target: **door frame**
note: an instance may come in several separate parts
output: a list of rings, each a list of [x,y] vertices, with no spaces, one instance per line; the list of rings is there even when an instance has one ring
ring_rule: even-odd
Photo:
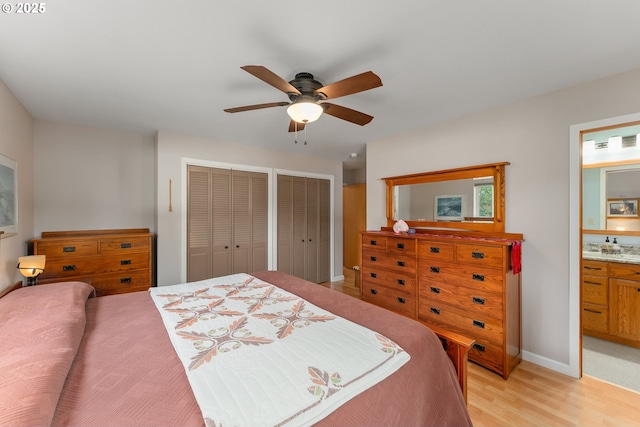
[[[582,375],[582,332],[581,287],[582,237],[582,148],[581,133],[586,130],[621,125],[632,122],[640,121],[640,113],[625,115],[577,124],[570,126],[569,167],[570,178],[569,183],[569,214],[570,222],[575,221],[574,226],[569,228],[569,361],[566,374],[579,379]]]

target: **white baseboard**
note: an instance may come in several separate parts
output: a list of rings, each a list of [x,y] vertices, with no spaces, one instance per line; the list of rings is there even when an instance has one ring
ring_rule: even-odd
[[[331,282],[344,281],[345,278],[344,275],[338,275],[340,276],[333,277],[331,280]]]
[[[539,365],[546,368],[571,377],[575,378],[579,378],[579,374],[576,369],[572,366],[541,356],[537,354],[526,351],[522,351],[523,360]]]

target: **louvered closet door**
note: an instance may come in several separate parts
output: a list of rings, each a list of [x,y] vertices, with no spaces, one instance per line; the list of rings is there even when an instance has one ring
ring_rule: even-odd
[[[307,211],[306,218],[306,272],[305,279],[314,282],[318,283],[318,252],[319,238],[319,179],[306,178],[306,207]]]
[[[321,179],[288,176],[284,175],[278,175],[277,182],[277,220],[278,270],[317,283],[330,280],[330,181]]]
[[[318,250],[318,283],[325,282],[330,280],[330,245],[331,241],[330,226],[330,180],[319,179],[319,235],[318,239],[319,243]]]
[[[195,166],[188,166],[187,207],[187,253],[188,261],[187,281],[193,281],[242,272],[248,273],[267,269],[268,249],[267,241],[268,225],[268,174]]]
[[[211,200],[210,195],[210,173],[208,168],[189,166],[187,177],[187,259],[188,281],[196,281],[211,277],[211,226],[209,213]]]
[[[231,170],[214,168],[209,168],[212,178],[211,183],[212,207],[210,211],[211,215],[212,229],[212,269],[210,277],[217,277],[231,274],[232,270],[232,229]]]

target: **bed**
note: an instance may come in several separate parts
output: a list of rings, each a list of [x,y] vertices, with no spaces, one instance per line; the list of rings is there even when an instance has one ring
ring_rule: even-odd
[[[107,426],[201,426],[206,423],[187,377],[158,311],[147,291],[93,298],[91,286],[80,282],[66,282],[19,289],[0,298],[0,425]],[[252,273],[259,280],[272,284],[336,315],[388,337],[410,355],[410,359],[393,373],[346,401],[314,424],[335,426],[471,426],[457,373],[440,340],[430,329],[412,320],[324,287],[275,271]],[[296,420],[286,425],[299,425]]]

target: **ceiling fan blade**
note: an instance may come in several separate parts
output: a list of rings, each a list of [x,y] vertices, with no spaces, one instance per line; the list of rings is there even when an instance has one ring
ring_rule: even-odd
[[[296,122],[293,120],[291,120],[289,126],[289,132],[301,131],[304,130],[305,126],[305,124],[303,123]]]
[[[358,111],[342,106],[334,104],[328,103],[323,103],[319,105],[322,105],[325,109],[324,113],[346,121],[363,126],[369,123],[374,117]]]
[[[301,92],[289,83],[271,71],[266,68],[262,66],[254,65],[248,65],[240,67],[244,70],[256,77],[271,85],[276,88],[285,93],[293,93],[301,95]]]
[[[230,113],[234,113],[253,110],[266,108],[275,107],[285,106],[289,105],[289,102],[274,102],[270,103],[258,104],[252,105],[239,107],[224,109],[224,111]]]
[[[325,94],[328,99],[333,99],[344,96],[372,89],[383,85],[381,79],[374,72],[369,71],[335,82],[330,84],[316,90],[315,93],[321,92]]]

